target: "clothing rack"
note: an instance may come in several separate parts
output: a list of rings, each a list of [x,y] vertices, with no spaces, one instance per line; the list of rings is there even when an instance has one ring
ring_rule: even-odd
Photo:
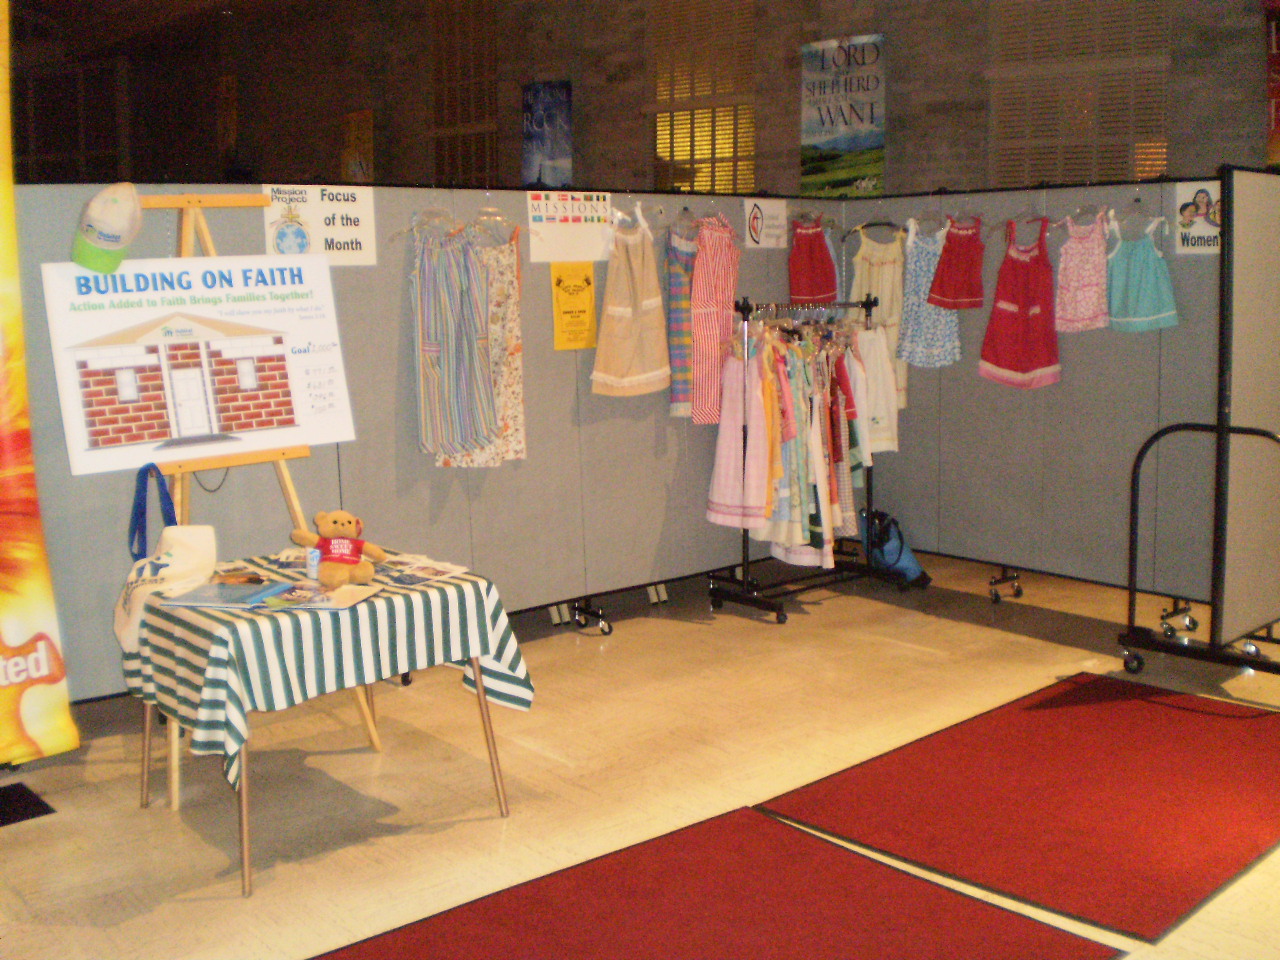
[[[861,558],[856,551],[835,550],[835,567],[797,576],[765,586],[752,576],[749,531],[744,527],[741,532],[741,565],[735,570],[714,571],[709,576],[709,597],[711,610],[719,610],[726,601],[773,613],[778,624],[787,623],[784,599],[822,586],[879,574],[871,563],[864,543]],[[861,301],[842,301],[819,303],[775,303],[753,304],[746,296],[734,304],[741,317],[743,361],[749,356],[748,323],[757,312],[782,313],[830,309],[835,310],[862,309],[869,330],[872,312],[879,304],[879,299],[869,295]],[[865,466],[865,508],[868,513],[873,509],[873,468]],[[744,409],[743,428],[744,486],[749,424]]]

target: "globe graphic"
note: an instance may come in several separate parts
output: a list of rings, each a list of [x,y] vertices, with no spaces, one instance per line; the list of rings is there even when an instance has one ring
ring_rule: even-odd
[[[296,222],[285,221],[276,228],[274,236],[274,245],[277,252],[283,254],[299,254],[306,253],[309,248],[309,237],[302,225]]]

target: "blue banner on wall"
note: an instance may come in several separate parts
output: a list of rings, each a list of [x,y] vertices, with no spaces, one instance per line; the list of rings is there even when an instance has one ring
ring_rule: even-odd
[[[522,174],[523,187],[529,189],[566,188],[572,186],[572,148],[571,85],[568,80],[525,84],[523,88],[523,151]]]

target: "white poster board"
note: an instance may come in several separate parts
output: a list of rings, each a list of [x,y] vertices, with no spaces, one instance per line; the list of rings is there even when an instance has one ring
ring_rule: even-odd
[[[786,199],[743,198],[745,227],[744,247],[748,249],[765,248],[787,248],[788,241],[787,203]]]
[[[611,193],[587,193],[563,190],[528,191],[527,198],[530,244],[530,258],[532,262],[581,262],[606,260],[609,254],[612,231]]]
[[[324,253],[333,266],[375,265],[377,261],[377,242],[375,228],[373,187],[263,184],[262,190],[272,202],[264,209],[265,250],[269,253],[284,255]]]
[[[136,468],[144,464],[352,440],[354,435],[327,257],[306,255],[125,260],[114,274],[98,274],[69,262],[42,264],[44,295],[64,431],[73,476]]]

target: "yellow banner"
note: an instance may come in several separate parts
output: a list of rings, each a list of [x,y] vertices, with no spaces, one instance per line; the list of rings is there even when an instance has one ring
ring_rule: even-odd
[[[80,738],[71,716],[52,588],[37,498],[31,442],[14,199],[10,96],[9,5],[0,0],[0,183],[0,509],[5,523],[0,545],[0,764],[16,764],[77,748]]]
[[[594,272],[594,262],[551,263],[554,325],[554,350],[590,349],[596,346],[596,318]]]

